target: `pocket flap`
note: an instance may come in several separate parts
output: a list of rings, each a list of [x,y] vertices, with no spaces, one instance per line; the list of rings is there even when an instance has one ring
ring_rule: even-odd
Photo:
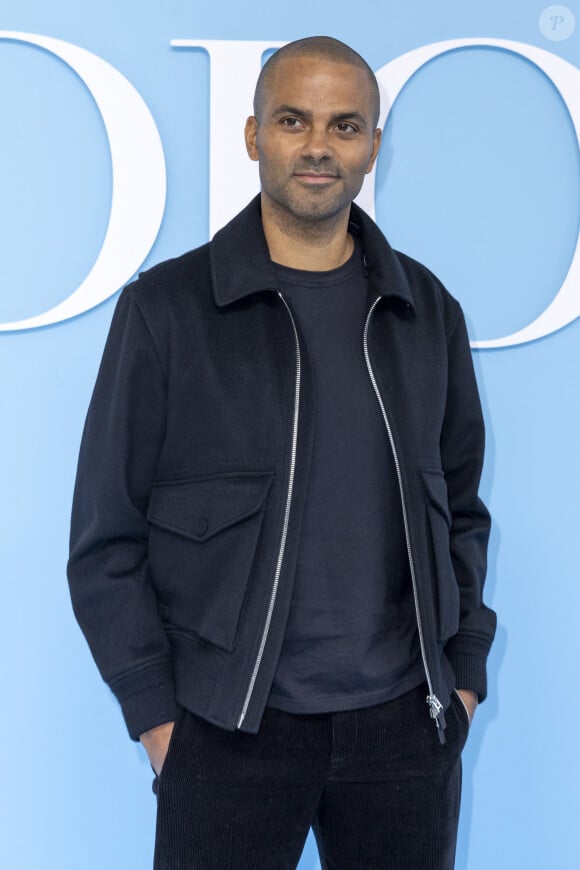
[[[273,476],[273,472],[240,472],[199,477],[155,484],[152,489],[147,515],[150,523],[198,541],[204,541],[226,528],[252,515],[263,507]]]

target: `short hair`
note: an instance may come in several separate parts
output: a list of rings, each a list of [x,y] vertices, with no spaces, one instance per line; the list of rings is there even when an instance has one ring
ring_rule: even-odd
[[[378,123],[380,112],[380,95],[376,76],[371,68],[364,58],[346,44],[334,38],[326,36],[315,36],[305,38],[288,43],[277,50],[262,67],[255,89],[253,105],[255,116],[260,123],[267,91],[273,75],[279,63],[286,58],[298,58],[302,57],[326,60],[337,63],[349,64],[363,70],[367,75],[371,91],[371,100],[373,115],[373,123],[375,127]]]

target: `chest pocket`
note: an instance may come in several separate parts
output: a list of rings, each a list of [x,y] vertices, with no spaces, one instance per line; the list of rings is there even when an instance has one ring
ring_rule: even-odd
[[[169,630],[173,627],[190,632],[227,651],[233,650],[240,615],[258,544],[268,492],[273,478],[273,472],[239,472],[192,478],[155,484],[152,490],[147,517],[150,525],[149,546],[149,563],[151,579],[156,592],[160,613]]]

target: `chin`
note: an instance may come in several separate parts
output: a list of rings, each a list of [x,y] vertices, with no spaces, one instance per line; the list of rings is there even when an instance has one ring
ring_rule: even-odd
[[[341,201],[322,202],[310,201],[301,201],[289,204],[289,209],[296,218],[313,222],[333,218],[347,207],[351,202],[345,203]]]

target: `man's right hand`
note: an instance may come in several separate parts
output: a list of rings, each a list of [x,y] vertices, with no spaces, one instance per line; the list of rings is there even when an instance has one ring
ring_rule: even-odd
[[[174,728],[174,722],[168,722],[147,731],[140,735],[140,741],[146,750],[151,764],[157,776],[159,776],[163,767],[169,746],[170,739]]]

